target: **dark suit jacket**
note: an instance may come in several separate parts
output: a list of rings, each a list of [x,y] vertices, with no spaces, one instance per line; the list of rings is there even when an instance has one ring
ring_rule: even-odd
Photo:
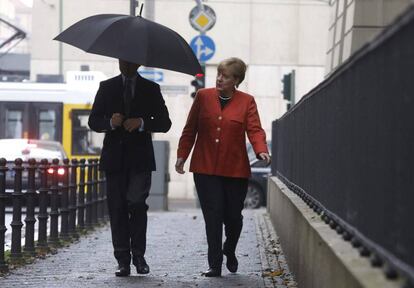
[[[159,85],[155,83],[145,79],[138,75],[136,82],[135,93],[132,103],[130,118],[136,118],[141,117],[144,121],[144,131],[140,132],[138,129],[131,132],[126,131],[123,127],[119,127],[113,131],[110,125],[110,119],[114,113],[119,113],[124,114],[123,95],[123,80],[121,75],[101,82],[93,105],[88,124],[93,131],[100,132],[105,132],[105,136],[100,161],[100,169],[109,172],[116,172],[127,166],[138,171],[153,171],[156,169],[152,142],[151,132],[167,132],[171,126],[171,122],[169,118],[169,114],[161,94]]]

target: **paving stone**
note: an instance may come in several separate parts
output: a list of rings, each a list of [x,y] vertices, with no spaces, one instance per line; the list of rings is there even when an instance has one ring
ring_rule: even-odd
[[[173,288],[190,287],[295,287],[283,285],[288,279],[281,277],[273,277],[271,281],[263,276],[264,270],[273,265],[277,265],[277,259],[270,264],[268,258],[262,253],[269,253],[265,239],[270,227],[263,228],[266,223],[262,218],[266,216],[264,210],[244,210],[244,225],[238,248],[236,252],[239,260],[239,270],[236,274],[229,273],[223,264],[223,277],[213,278],[208,278],[201,276],[201,272],[207,269],[207,245],[202,214],[199,209],[183,209],[178,211],[166,212],[149,212],[148,234],[146,258],[151,270],[150,274],[142,276],[136,274],[135,266],[131,266],[131,276],[122,278],[113,276],[117,264],[113,256],[109,225],[97,229],[70,246],[59,249],[57,254],[48,256],[44,259],[38,259],[33,263],[14,270],[7,276],[0,278],[0,287],[52,287],[67,288],[110,287],[169,287]],[[284,275],[289,274],[287,266],[283,264]],[[272,237],[278,237],[273,232]]]

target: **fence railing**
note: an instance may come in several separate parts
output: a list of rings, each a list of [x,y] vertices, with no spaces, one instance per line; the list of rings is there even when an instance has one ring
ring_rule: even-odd
[[[413,7],[377,38],[359,51],[324,82],[302,98],[300,102],[274,123],[272,145],[273,162],[272,173],[277,176],[317,212],[322,215],[325,221],[355,247],[359,249],[362,256],[370,257],[372,265],[383,267],[387,277],[392,278],[401,275],[408,280],[406,287],[414,287],[414,231],[412,222],[414,215],[414,82],[413,74],[414,58],[414,9]]]
[[[50,163],[45,159],[39,162],[31,158],[26,164],[20,159],[16,159],[13,164],[8,163],[5,158],[0,158],[0,272],[7,272],[9,264],[20,263],[24,261],[25,256],[34,256],[38,254],[47,252],[52,248],[58,247],[64,242],[75,240],[79,235],[94,227],[107,221],[107,216],[105,184],[105,178],[102,172],[98,170],[99,163],[97,159],[76,159],[60,161],[56,158]],[[6,258],[6,224],[11,224],[11,249]],[[12,212],[12,219],[11,223],[5,223],[6,212]],[[22,239],[23,228],[25,237]],[[21,246],[24,239],[24,247]],[[14,174],[12,178],[9,173]]]

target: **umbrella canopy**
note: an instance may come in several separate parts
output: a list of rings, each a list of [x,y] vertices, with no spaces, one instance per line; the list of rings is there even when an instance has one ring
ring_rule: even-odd
[[[53,39],[75,46],[87,52],[116,58],[146,66],[166,69],[193,75],[203,72],[200,65],[192,50],[187,43],[179,34],[167,27],[143,18],[139,16],[135,16],[116,14],[102,14],[89,17],[79,21],[68,28]]]

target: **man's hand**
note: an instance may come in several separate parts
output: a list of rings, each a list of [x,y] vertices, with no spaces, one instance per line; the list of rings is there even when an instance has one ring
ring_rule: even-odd
[[[142,124],[143,121],[142,118],[129,118],[123,122],[123,126],[126,131],[131,132],[135,130],[140,128]]]
[[[113,128],[116,128],[121,126],[123,121],[124,117],[122,114],[118,113],[114,113],[111,118],[111,124]]]
[[[182,159],[184,158],[178,158],[175,165],[176,172],[180,174],[184,174],[185,173],[184,168],[184,162],[186,162]]]

